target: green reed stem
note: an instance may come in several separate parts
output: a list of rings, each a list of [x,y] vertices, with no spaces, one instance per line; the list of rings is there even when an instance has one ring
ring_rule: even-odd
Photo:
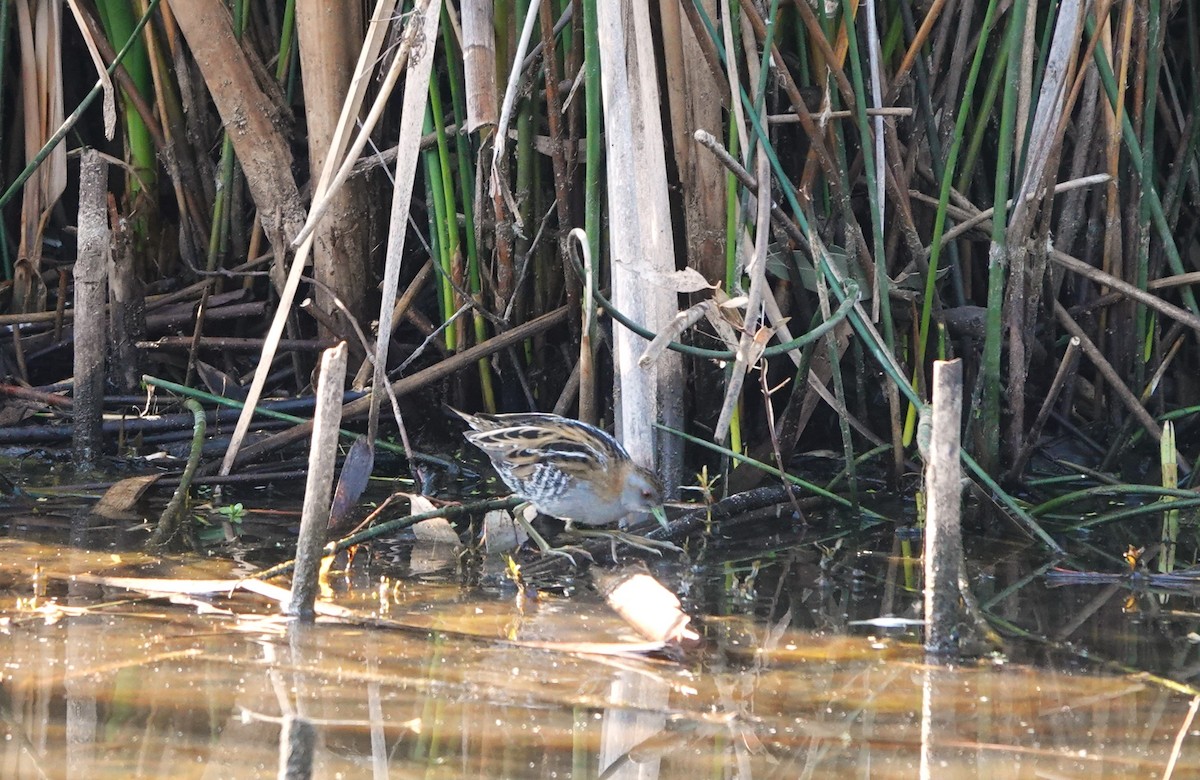
[[[1105,499],[1115,496],[1127,496],[1141,499],[1153,496],[1183,499],[1196,497],[1195,491],[1176,488],[1169,488],[1156,485],[1120,483],[1095,486],[1062,494],[1031,508],[1029,514],[1035,517],[1045,516],[1062,507],[1072,507],[1081,502],[1091,499]]]
[[[991,71],[982,99],[977,109],[973,113],[971,105],[965,98],[960,107],[964,112],[975,115],[975,120],[956,186],[960,193],[968,193],[972,179],[976,174],[976,164],[985,139],[994,119],[992,108],[995,104],[1001,88],[1007,76],[1007,65],[1008,49],[1003,47],[996,54],[995,62],[989,64]]]
[[[446,318],[450,316],[458,309],[450,281],[462,279],[456,200],[454,190],[454,176],[451,170],[449,144],[447,139],[438,77],[429,81],[429,106],[427,114],[432,116],[437,139],[437,163],[443,203],[442,221],[445,241],[442,257],[442,267],[447,271],[447,278],[441,280],[443,299],[447,304]],[[453,352],[458,348],[458,322],[448,322],[445,334],[447,349]]]
[[[169,543],[180,527],[192,482],[201,459],[206,428],[206,414],[199,402],[193,399],[184,400],[185,407],[193,413],[193,435],[188,458],[178,485],[160,516],[156,527],[148,543],[148,547],[155,548],[162,547]]]
[[[1150,0],[1148,4],[1147,55],[1145,97],[1143,116],[1141,153],[1145,170],[1154,171],[1154,146],[1159,77],[1162,47],[1161,34],[1161,0]],[[1137,226],[1138,232],[1135,283],[1142,290],[1148,289],[1149,277],[1149,249],[1152,217],[1148,193],[1144,187],[1139,195]],[[1135,350],[1134,375],[1134,384],[1138,386],[1144,384],[1145,371],[1153,344],[1152,333],[1148,332],[1147,321],[1154,322],[1146,307],[1134,302],[1134,330],[1135,338],[1142,341]],[[1160,566],[1166,562],[1167,555],[1159,557]],[[1173,564],[1174,547],[1170,551]]]
[[[1006,237],[1009,187],[1013,174],[1014,136],[1023,42],[1023,28],[1028,0],[1016,0],[1010,11],[1008,35],[1006,43],[1008,76],[1003,98],[999,129],[994,204],[992,243],[989,254],[988,297],[981,374],[982,389],[981,411],[982,465],[990,471],[999,465],[1002,323],[1002,316],[1007,276],[1007,252]]]
[[[439,297],[441,322],[448,324],[445,333],[447,348],[451,348],[455,323],[447,323],[455,310],[453,298],[454,291],[450,281],[453,277],[451,259],[448,249],[449,241],[447,233],[447,211],[439,152],[430,149],[422,152],[426,176],[426,189],[433,207],[430,212],[431,223],[430,228],[431,247],[434,251],[434,257],[442,271],[439,277]],[[435,131],[431,105],[427,106],[424,127],[425,135]]]
[[[740,233],[740,187],[734,173],[726,172],[726,245],[725,249],[726,271],[726,290],[732,296],[740,286],[739,271],[737,261],[737,249]],[[730,447],[736,451],[742,451],[741,420],[741,403],[734,406],[729,425]],[[739,134],[735,122],[729,122],[729,152],[736,159],[739,153]]]
[[[281,84],[285,83],[291,61],[291,54],[295,39],[295,0],[286,0],[281,21],[281,30],[280,41],[276,63],[275,77],[277,82]]]
[[[871,216],[876,287],[878,291],[879,314],[882,321],[884,342],[890,352],[895,353],[895,338],[889,291],[890,282],[887,269],[883,230],[883,205],[880,201],[879,181],[877,181],[875,155],[884,153],[882,149],[875,149],[873,132],[866,111],[867,107],[865,79],[850,0],[842,0],[843,14],[846,22],[849,60],[851,65],[851,76],[855,99],[855,118],[860,137],[860,144],[863,156],[869,208]]]
[[[143,97],[153,96],[153,84],[145,42],[141,37],[133,10],[131,0],[120,0],[116,2],[102,2],[97,5],[97,11],[106,33],[114,48],[120,43],[133,41],[133,46],[124,62],[124,67],[139,94]],[[156,188],[157,160],[156,151],[148,130],[141,116],[129,101],[124,100],[125,133],[134,174],[129,177],[129,194],[134,197],[141,192],[153,193]],[[139,219],[139,232],[144,232],[147,226]]]
[[[985,13],[977,45],[959,106],[950,146],[941,175],[941,184],[930,247],[930,252],[915,353],[914,374],[924,371],[926,352],[930,332],[932,308],[942,248],[942,238],[946,229],[947,210],[958,156],[962,146],[971,103],[984,59],[987,42],[999,0],[991,0]],[[910,404],[906,431],[915,429],[917,406],[915,402]],[[915,391],[917,380],[915,374],[911,388]],[[906,440],[910,440],[912,434],[906,433]]]
[[[600,53],[598,35],[597,3],[603,0],[583,0],[583,21],[585,88],[585,116],[586,132],[585,157],[585,230],[593,263],[593,286],[598,288],[599,276],[598,270],[601,260],[601,213],[603,200],[600,190],[600,177],[602,126]]]
[[[1172,273],[1178,275],[1186,272],[1171,229],[1166,218],[1153,176],[1153,171],[1147,168],[1141,152],[1141,148],[1127,112],[1120,112],[1122,119],[1122,137],[1127,150],[1128,161],[1138,175],[1143,196],[1148,204],[1153,223]],[[1094,46],[1093,57],[1111,106],[1116,110],[1118,94],[1114,75],[1102,46]],[[1194,313],[1200,313],[1200,307],[1190,286],[1180,286],[1179,294],[1186,307]],[[1085,28],[1090,37],[1095,35],[1095,19],[1089,15],[1085,20]]]
[[[468,282],[470,291],[477,301],[482,299],[482,278],[476,236],[476,219],[474,211],[474,188],[473,173],[476,158],[470,136],[464,132],[466,119],[464,75],[462,69],[462,57],[457,51],[451,21],[446,17],[442,22],[443,43],[446,56],[454,117],[458,130],[454,135],[459,186],[464,220],[464,242],[466,249]],[[486,412],[493,412],[497,410],[493,378],[490,361],[483,357],[477,364],[483,401]],[[473,309],[473,329],[476,344],[487,340],[486,321],[479,309]],[[448,13],[444,5],[442,13]]]

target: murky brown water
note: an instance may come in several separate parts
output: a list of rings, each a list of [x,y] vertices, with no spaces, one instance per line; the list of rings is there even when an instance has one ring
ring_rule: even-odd
[[[675,565],[662,575],[685,591],[707,641],[678,660],[602,656],[527,648],[512,641],[618,641],[631,636],[619,619],[581,583],[569,597],[522,598],[513,590],[461,586],[456,575],[391,578],[377,561],[331,579],[333,600],[409,627],[393,630],[327,622],[291,628],[264,599],[243,593],[229,598],[152,599],[80,579],[98,576],[230,578],[246,572],[231,562],[190,556],[165,560],[127,552],[88,552],[13,538],[0,540],[0,716],[3,722],[0,778],[254,778],[278,775],[280,734],[293,715],[314,726],[316,777],[560,778],[633,777],[714,778],[872,777],[1161,777],[1180,738],[1174,777],[1200,777],[1200,727],[1189,720],[1189,696],[1142,677],[1101,673],[1074,662],[1043,669],[997,658],[952,668],[926,664],[914,628],[888,632],[851,622],[906,608],[917,597],[895,586],[896,559],[863,554],[853,579],[818,588],[821,572],[811,545],[791,556],[772,554],[756,574],[747,560],[727,560],[700,572]],[[1126,650],[1122,661],[1187,664],[1187,648],[1137,627],[1112,633],[1109,651]],[[1009,614],[1056,621],[1069,640],[1092,630],[1068,626],[1060,611],[1028,607],[1031,597],[1066,605],[1095,603],[1100,589],[1047,592],[1024,589],[1012,595]],[[1118,595],[1095,609],[1119,620],[1127,607]],[[1023,573],[1000,566],[996,588]]]

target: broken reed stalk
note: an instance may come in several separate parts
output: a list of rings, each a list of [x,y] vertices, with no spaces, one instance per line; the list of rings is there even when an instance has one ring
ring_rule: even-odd
[[[332,485],[337,455],[337,445],[342,408],[341,399],[347,364],[347,347],[345,341],[324,352],[321,361],[307,475],[292,585],[292,594],[286,613],[311,623],[315,616],[313,607],[318,590],[319,573],[326,531],[329,523]]]
[[[1163,549],[1158,559],[1159,572],[1169,573],[1175,570],[1178,540],[1180,529],[1180,512],[1168,509],[1163,517],[1161,538]],[[1177,461],[1174,426],[1170,420],[1164,423],[1163,435],[1160,445],[1160,466],[1162,487],[1167,490],[1178,490],[1178,465]],[[1165,496],[1159,500],[1166,502],[1174,501],[1173,497]]]
[[[101,427],[105,374],[107,320],[106,299],[110,233],[107,209],[107,164],[99,152],[87,149],[82,157],[81,166],[79,220],[79,255],[74,268],[76,333],[74,356],[74,423],[72,441],[75,463],[82,467],[90,467],[103,448]]]
[[[948,654],[956,651],[956,637],[962,616],[959,585],[962,562],[961,517],[962,468],[959,456],[963,389],[961,359],[934,362],[933,372],[931,423],[928,443],[923,449],[927,506],[924,534],[924,556],[925,578],[924,603],[926,628],[925,649],[927,653]]]

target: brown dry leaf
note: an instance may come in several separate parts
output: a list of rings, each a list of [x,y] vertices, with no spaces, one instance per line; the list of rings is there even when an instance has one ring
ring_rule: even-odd
[[[162,474],[153,474],[127,478],[118,482],[108,489],[97,505],[93,508],[93,513],[107,519],[125,519],[132,511],[137,502],[144,494],[146,490],[161,478]]]

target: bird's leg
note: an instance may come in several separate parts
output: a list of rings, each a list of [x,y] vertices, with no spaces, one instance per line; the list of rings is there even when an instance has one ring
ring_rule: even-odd
[[[531,508],[530,504],[526,503],[517,507],[514,511],[514,517],[543,553],[567,558],[575,567],[575,560],[569,551],[577,552],[591,559],[592,557],[585,549],[573,546],[557,548],[551,546],[540,533],[535,530],[525,513],[526,508]]]

